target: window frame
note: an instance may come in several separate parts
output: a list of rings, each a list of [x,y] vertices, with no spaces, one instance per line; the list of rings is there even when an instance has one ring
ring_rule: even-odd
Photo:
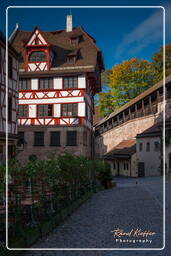
[[[73,46],[78,46],[79,42],[79,38],[77,37],[71,37],[70,40],[70,44]],[[73,43],[74,42],[76,43]]]
[[[20,146],[24,145],[25,136],[25,132],[23,131],[19,131],[18,134],[17,146],[22,147]]]
[[[66,142],[66,146],[77,146],[78,142],[77,143],[78,138],[77,135],[77,131],[67,131]],[[69,139],[69,134],[75,134],[75,138],[73,139],[74,138],[70,139],[72,138]],[[71,143],[71,140],[73,142],[74,140],[74,143]]]
[[[69,77],[65,76],[67,77],[63,77],[63,89],[78,89],[78,76],[67,76]],[[69,83],[69,79],[72,79],[72,87],[69,87]],[[68,84],[66,88],[65,86],[65,79],[67,79],[68,80],[67,83]],[[76,86],[73,87],[74,81],[75,78],[76,80]]]
[[[28,105],[26,104],[20,104],[22,105],[18,105],[18,117],[21,118],[28,118]],[[20,115],[20,108],[23,107],[22,111],[23,113],[24,114],[26,111],[26,115],[22,115]],[[23,109],[26,108],[26,110]]]
[[[150,142],[147,142],[146,145],[146,152],[150,152]]]
[[[31,79],[29,78],[20,78],[19,81],[19,90],[22,91],[31,90]],[[22,82],[25,81],[26,83],[26,89],[23,89],[22,87],[22,90],[20,84],[22,80]],[[29,88],[27,88],[28,86],[29,84]],[[23,85],[23,84],[22,83],[22,85]]]
[[[38,104],[37,107],[37,118],[46,118],[53,117],[54,111],[54,104]],[[52,110],[51,108],[52,114],[51,115],[45,115],[45,107],[47,106],[52,106]],[[43,111],[41,110],[43,113],[43,115],[40,115],[39,110],[40,112],[39,108],[40,106],[43,107]],[[47,110],[47,114],[48,114],[48,108]]]
[[[77,59],[77,56],[75,55],[70,55],[72,56],[67,56],[67,63],[70,64],[75,64]],[[71,59],[73,59],[72,63],[71,60]]]
[[[45,145],[44,136],[44,132],[42,131],[35,131],[34,134],[34,146],[44,146]],[[42,143],[37,143],[36,138],[36,134],[40,134],[38,135],[42,134],[43,136],[43,138]]]
[[[48,57],[46,52],[42,50],[43,51],[39,50],[41,51],[34,50],[36,51],[31,51],[31,52],[28,56],[28,62],[31,63],[43,62],[47,62],[48,61]],[[37,52],[42,53],[44,53],[44,56],[46,56],[46,60],[37,60],[37,59],[33,61],[31,59],[30,61],[30,56],[35,53],[39,53]]]
[[[53,78],[49,77],[44,77],[46,78],[39,78],[38,83],[38,89],[41,90],[47,90],[54,89],[54,82]],[[48,81],[48,88],[42,88],[40,87],[41,81],[43,81],[44,80],[43,86],[44,84],[45,86],[45,81]],[[51,87],[49,87],[49,83],[50,85],[49,81],[51,81]]]
[[[54,146],[59,147],[61,146],[61,132],[59,131],[50,131],[50,146]],[[59,138],[58,139],[58,143],[55,144],[54,141],[55,141],[52,135],[56,133],[57,135],[58,133]]]
[[[142,152],[143,150],[143,143],[141,141],[139,144],[139,152]]]
[[[160,145],[159,141],[154,141],[154,150],[155,152],[159,152],[160,150]]]
[[[62,103],[61,106],[61,117],[78,117],[78,103]],[[68,105],[72,105],[72,112],[71,110],[72,114],[72,115],[67,114],[69,113],[68,107],[70,106]],[[74,111],[76,110],[76,114],[74,113],[73,115],[73,105],[77,106],[76,107],[76,109]],[[63,108],[65,105],[67,109],[66,111],[66,115],[63,114],[64,111]]]

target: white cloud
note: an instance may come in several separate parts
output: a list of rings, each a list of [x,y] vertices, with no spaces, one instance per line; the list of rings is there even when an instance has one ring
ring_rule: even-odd
[[[138,53],[142,50],[155,42],[155,41],[160,40],[162,41],[163,33],[163,9],[157,9],[153,14],[141,23],[136,26],[131,32],[126,35],[125,36],[121,42],[119,47],[116,50],[115,58],[116,60],[121,57],[125,58],[125,55],[133,55]],[[166,33],[167,35],[167,30],[170,29],[171,21],[170,17],[171,9],[171,5],[170,5],[166,7]]]

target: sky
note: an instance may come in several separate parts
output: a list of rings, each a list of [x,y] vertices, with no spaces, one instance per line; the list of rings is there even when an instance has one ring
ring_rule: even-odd
[[[66,15],[72,14],[74,26],[81,26],[92,36],[96,39],[98,47],[102,50],[106,69],[110,69],[115,65],[133,57],[142,58],[150,60],[155,52],[157,52],[163,43],[163,8],[71,8],[8,8],[8,30],[10,35],[15,27],[15,23],[19,23],[19,29],[32,31],[36,25],[42,30],[49,31],[65,29],[66,25]],[[137,5],[144,6],[164,6],[166,11],[166,43],[171,43],[171,32],[170,34],[171,21],[170,17],[171,11],[171,1],[153,0],[145,0],[141,1],[127,0],[101,0],[95,1],[61,0],[32,0],[28,1],[18,0],[0,0],[0,28],[5,34],[5,11],[8,6],[21,6],[25,5],[30,6],[40,5],[49,6],[98,6],[96,5],[105,6],[133,6]]]

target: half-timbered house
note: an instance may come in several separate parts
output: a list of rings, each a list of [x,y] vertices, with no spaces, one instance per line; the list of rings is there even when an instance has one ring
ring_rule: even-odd
[[[18,119],[19,133],[24,144],[24,150],[19,153],[18,157],[23,160],[28,159],[29,155],[35,154],[44,159],[49,153],[53,151],[59,154],[66,151],[91,157],[93,153],[93,119],[94,107],[93,96],[101,90],[101,72],[104,68],[101,50],[97,47],[95,39],[88,34],[82,27],[72,27],[72,17],[70,14],[67,18],[66,29],[57,31],[45,32],[36,27],[32,32],[19,30],[18,27],[9,39],[16,51],[22,55],[19,65],[19,114]]]
[[[6,41],[1,31],[0,33],[0,160],[4,160],[6,153],[6,130],[8,133],[8,157],[10,158],[14,156],[16,151],[17,133],[17,108],[16,104],[18,96],[18,53],[8,44],[8,82],[6,85]],[[7,116],[8,120],[6,120],[6,109],[7,107]],[[6,92],[8,92],[8,99],[6,96]],[[6,126],[6,122],[9,124]],[[7,85],[7,90],[5,89]]]

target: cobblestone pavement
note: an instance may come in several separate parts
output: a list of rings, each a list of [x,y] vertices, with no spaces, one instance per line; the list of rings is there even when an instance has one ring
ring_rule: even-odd
[[[50,234],[42,240],[38,241],[34,246],[34,248],[138,248],[161,248],[163,245],[162,240],[163,226],[162,181],[162,177],[155,177],[153,178],[130,179],[128,178],[115,178],[118,187],[112,189],[99,192],[90,199],[66,220],[64,224],[59,226]],[[119,250],[111,251],[107,250],[97,251],[51,251],[30,251],[23,255],[28,256],[80,256],[130,256],[171,256],[171,180],[166,181],[166,191],[167,195],[166,199],[166,215],[167,219],[166,224],[166,247],[164,250],[146,251],[142,251],[138,250],[134,251],[117,251]],[[128,231],[138,228],[144,230],[149,230],[157,233],[152,237],[152,243],[122,243],[116,242],[111,231],[118,228]]]

